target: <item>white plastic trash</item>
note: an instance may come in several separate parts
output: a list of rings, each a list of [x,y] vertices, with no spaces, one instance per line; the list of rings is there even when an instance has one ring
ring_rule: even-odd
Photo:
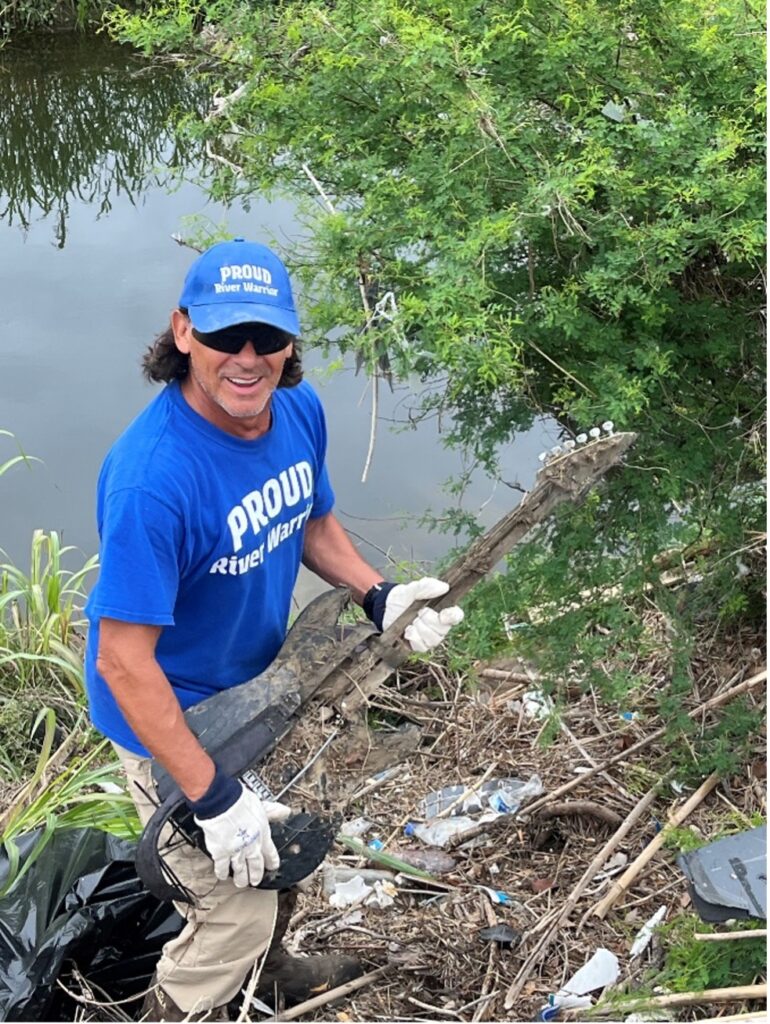
[[[364,901],[365,906],[375,906],[381,909],[385,909],[393,905],[398,891],[396,886],[392,882],[384,881],[376,881],[374,884],[374,890]]]
[[[368,830],[374,826],[374,823],[365,817],[360,817],[342,824],[340,830],[340,834],[352,837],[359,837],[365,834]]]
[[[515,814],[526,801],[536,798],[544,792],[542,781],[538,775],[534,774],[525,782],[518,779],[500,779],[495,789],[487,796],[487,801],[490,808],[500,814]]]
[[[663,904],[656,912],[642,927],[637,934],[630,951],[630,959],[633,960],[642,954],[649,944],[654,931],[665,919],[667,911],[667,906]]]
[[[329,898],[329,903],[337,909],[343,909],[350,906],[354,906],[364,901],[373,891],[372,887],[365,884],[364,880],[359,874],[346,882],[338,882],[334,892]]]
[[[515,814],[525,801],[538,797],[543,793],[543,784],[539,776],[534,774],[527,781],[511,777],[488,780],[454,806],[449,816],[461,816],[480,812],[488,807],[500,814]],[[418,814],[429,820],[446,811],[467,792],[468,787],[458,783],[430,793],[418,804]]]
[[[619,966],[618,959],[610,950],[599,948],[587,963],[573,975],[553,998],[553,1004],[565,1008],[575,1008],[591,1006],[591,999],[587,997],[589,993],[615,983],[619,975]]]
[[[422,824],[415,824],[411,826],[410,833],[416,836],[427,845],[440,848],[446,846],[450,839],[470,831],[483,822],[494,820],[499,815],[490,812],[476,819],[465,816],[451,817],[436,820]]]
[[[554,705],[551,699],[543,690],[532,689],[523,694],[522,699],[523,710],[526,717],[537,720],[544,720],[548,718],[553,710]]]

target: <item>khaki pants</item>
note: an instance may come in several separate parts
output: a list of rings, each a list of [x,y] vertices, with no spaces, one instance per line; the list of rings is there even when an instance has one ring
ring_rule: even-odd
[[[275,891],[252,888],[236,888],[231,878],[221,881],[215,878],[212,861],[201,851],[182,844],[164,857],[179,878],[197,897],[196,905],[174,904],[187,923],[180,934],[165,945],[157,967],[157,976],[162,988],[184,1013],[211,1009],[225,1004],[237,994],[254,964],[270,944],[276,916],[277,896]],[[155,792],[151,774],[151,759],[140,757],[113,743],[127,776],[129,792],[135,803],[142,824],[146,823],[156,807],[142,791]]]

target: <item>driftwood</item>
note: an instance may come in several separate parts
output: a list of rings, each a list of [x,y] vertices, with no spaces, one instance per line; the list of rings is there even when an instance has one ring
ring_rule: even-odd
[[[667,838],[667,830],[665,827],[651,840],[640,854],[628,867],[621,877],[613,881],[610,890],[596,905],[592,911],[593,915],[603,919],[617,900],[629,887],[656,853],[664,844]],[[717,785],[720,777],[712,773],[682,806],[670,813],[668,820],[668,828],[680,825]]]
[[[601,820],[617,829],[622,823],[623,818],[610,808],[588,800],[575,800],[551,804],[544,806],[534,815],[534,819],[538,822],[553,818],[557,818],[572,815],[586,816]]]
[[[571,914],[584,891],[611,854],[649,808],[657,795],[653,788],[644,796],[613,835],[595,856],[571,893],[557,917],[551,923],[530,953],[507,992],[504,1004],[505,1010],[510,1010],[514,1005],[532,971]]]

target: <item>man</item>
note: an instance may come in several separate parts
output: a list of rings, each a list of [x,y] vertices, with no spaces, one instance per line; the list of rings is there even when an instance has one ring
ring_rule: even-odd
[[[301,561],[332,586],[346,585],[378,629],[384,629],[415,600],[445,594],[448,585],[430,578],[399,586],[387,582],[359,554],[332,512],[334,500],[325,465],[326,427],[319,399],[303,379],[297,340],[300,332],[288,272],[276,255],[263,245],[238,239],[213,245],[192,264],[168,329],[144,356],[144,375],[168,385],[125,431],[107,455],[98,483],[97,512],[101,543],[100,576],[86,608],[90,623],[85,672],[93,724],[114,742],[142,822],[153,813],[152,757],[177,781],[202,829],[209,855],[184,847],[173,854],[173,869],[196,897],[195,906],[179,905],[187,926],[165,946],[143,1009],[146,1020],[227,1019],[226,1004],[237,994],[256,959],[266,952],[259,992],[268,997],[277,989],[294,1003],[357,976],[362,966],[351,957],[289,957],[278,948],[289,920],[294,894],[257,889],[264,871],[279,866],[268,823],[289,813],[284,806],[265,802],[216,766],[186,725],[183,711],[215,693],[253,678],[271,663],[284,641],[292,593]],[[404,633],[415,650],[430,650],[463,615],[459,608],[436,612],[424,608]]]

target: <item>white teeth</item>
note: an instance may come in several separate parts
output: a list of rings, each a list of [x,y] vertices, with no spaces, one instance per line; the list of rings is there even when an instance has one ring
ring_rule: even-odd
[[[234,378],[228,378],[232,383],[245,385],[249,385],[258,382],[259,378],[250,379]]]

